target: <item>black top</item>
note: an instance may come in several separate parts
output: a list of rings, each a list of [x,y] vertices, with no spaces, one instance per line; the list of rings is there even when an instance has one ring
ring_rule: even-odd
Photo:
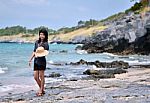
[[[34,63],[37,63],[35,64],[46,66],[46,60],[45,56],[41,57],[35,57],[34,59]],[[38,39],[35,43],[34,50],[35,53],[36,51],[36,49],[41,46],[44,47],[45,50],[49,50],[49,47],[48,42],[38,43]]]

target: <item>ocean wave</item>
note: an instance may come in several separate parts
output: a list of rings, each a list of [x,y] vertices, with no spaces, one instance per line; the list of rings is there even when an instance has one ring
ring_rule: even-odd
[[[102,52],[102,54],[114,57],[118,56],[119,55],[115,55],[111,53],[104,52],[103,54]]]
[[[55,62],[51,60],[47,62],[48,64],[53,65],[63,65],[67,62],[59,61],[55,61]]]
[[[62,79],[58,78],[60,79],[56,78],[45,78],[45,83],[48,83],[59,82],[65,81],[65,79],[64,79],[60,78]]]
[[[51,60],[47,62],[50,64],[54,64],[55,63]]]
[[[8,68],[6,67],[0,67],[0,74],[6,73],[4,72],[8,70]]]
[[[12,84],[10,85],[6,85],[0,86],[0,92],[5,92],[10,91],[16,89],[20,89],[33,87],[28,85],[22,85]]]
[[[83,44],[75,44],[78,46],[83,46]]]
[[[150,65],[150,61],[144,61],[134,60],[130,61],[126,60],[124,61],[129,63],[129,65]]]
[[[76,53],[81,54],[87,54],[87,51],[83,50],[77,50]]]

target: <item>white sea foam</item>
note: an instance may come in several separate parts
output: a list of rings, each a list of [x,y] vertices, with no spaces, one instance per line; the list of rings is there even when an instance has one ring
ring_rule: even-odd
[[[110,53],[105,52],[102,54],[106,55],[116,57],[114,56],[118,56]]]
[[[0,67],[0,74],[6,73],[4,72],[8,70],[8,68],[6,67]]]
[[[51,60],[47,62],[50,64],[52,64],[55,63]]]
[[[83,46],[83,44],[75,44],[78,46]]]
[[[26,85],[22,85],[12,84],[10,85],[6,85],[0,86],[0,92],[5,92],[10,91],[16,89],[30,88],[33,86]]]
[[[65,81],[63,79],[53,78],[45,78],[45,83],[49,83],[58,82]]]
[[[76,52],[79,54],[87,54],[87,51],[83,50],[77,50]]]
[[[80,75],[74,74],[70,74],[72,73],[68,74],[65,74],[65,77],[68,79],[76,78],[80,78]]]
[[[98,68],[94,65],[92,65],[92,68],[94,69]]]
[[[150,61],[141,61],[137,60],[129,61],[125,60],[127,61],[124,61],[129,63],[129,65],[150,65]]]

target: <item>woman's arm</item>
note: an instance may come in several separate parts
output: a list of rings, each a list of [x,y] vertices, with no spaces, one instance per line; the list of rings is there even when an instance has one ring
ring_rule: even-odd
[[[45,44],[45,50],[49,50],[49,45],[47,41]]]
[[[33,52],[29,60],[29,66],[31,66],[31,62],[34,57],[35,57],[35,53],[37,48],[37,45],[38,41],[35,42],[35,43]]]
[[[35,56],[35,52],[33,52],[30,58],[29,63],[30,68],[31,66],[31,62],[32,60]]]

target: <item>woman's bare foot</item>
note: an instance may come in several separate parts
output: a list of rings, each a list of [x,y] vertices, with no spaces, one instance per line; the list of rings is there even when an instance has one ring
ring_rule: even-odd
[[[42,93],[39,92],[35,94],[37,95],[35,96],[42,96],[45,95],[41,92]]]
[[[46,93],[44,92],[46,91],[42,90],[38,89],[40,90],[35,94],[38,96],[42,96]]]
[[[39,90],[36,94],[36,96],[43,96],[45,93],[45,91]]]

